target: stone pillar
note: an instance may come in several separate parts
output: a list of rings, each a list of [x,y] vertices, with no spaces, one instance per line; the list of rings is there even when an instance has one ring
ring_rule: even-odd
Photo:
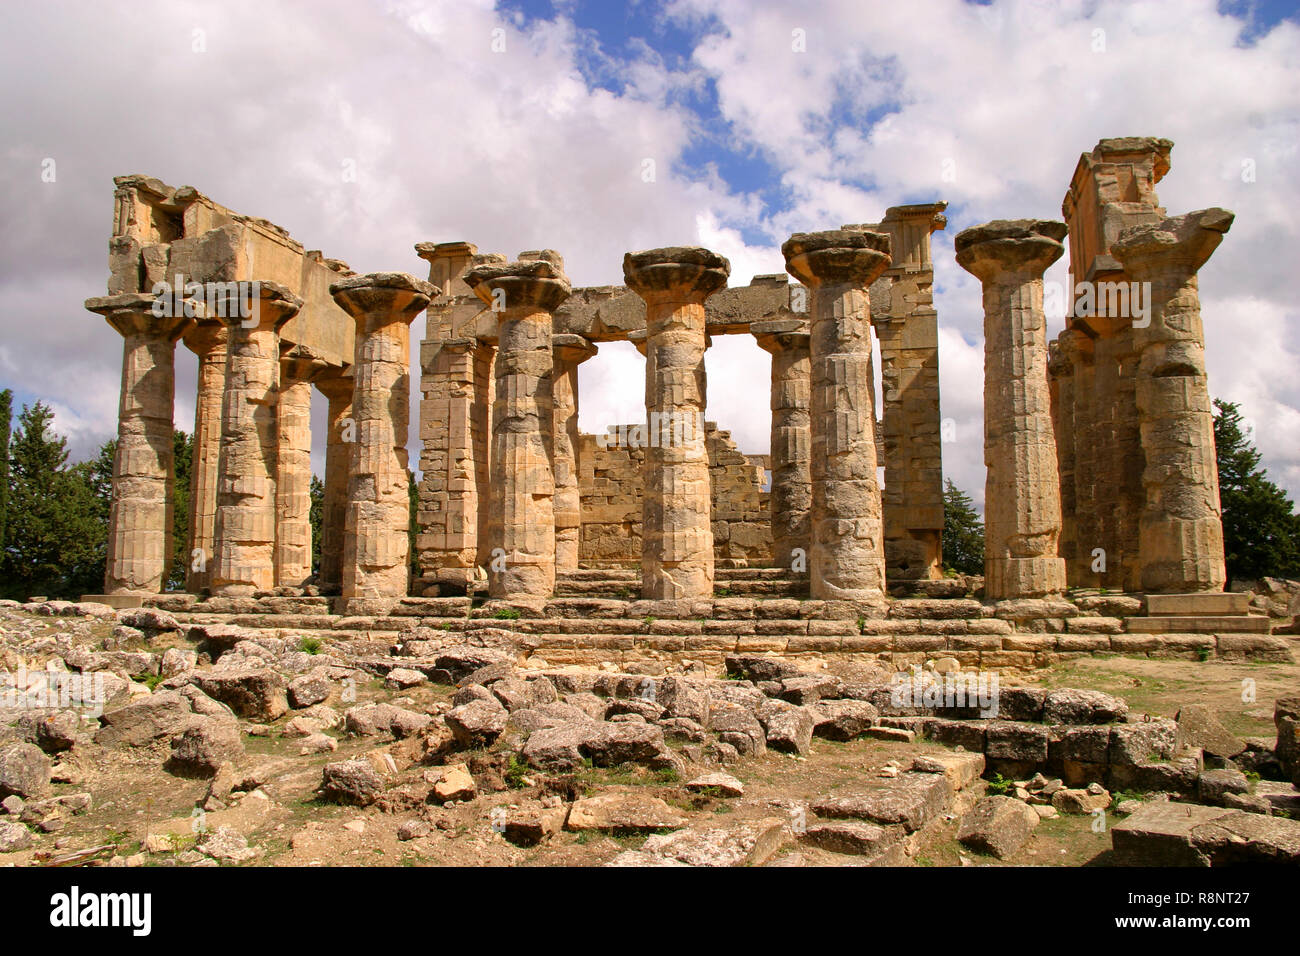
[[[464,277],[477,295],[493,310],[499,319],[491,452],[492,499],[488,531],[488,593],[495,598],[549,598],[555,583],[556,529],[554,508],[555,482],[550,454],[553,311],[572,291],[559,254],[546,249],[510,263],[485,263],[472,267]]]
[[[725,285],[731,266],[725,258],[698,247],[668,247],[624,255],[625,283],[646,302],[646,403],[650,435],[644,458],[642,593],[645,599],[684,600],[712,597],[714,578],[711,485],[704,424],[706,385],[704,358],[707,343],[704,301]]]
[[[788,570],[799,564],[807,574],[812,496],[811,471],[809,330],[807,323],[799,319],[777,320],[751,324],[751,329],[760,347],[771,354],[771,419],[770,442],[771,480],[770,503],[774,565]]]
[[[321,537],[321,563],[317,583],[324,594],[341,594],[343,576],[343,558],[348,506],[348,490],[352,451],[356,441],[356,426],[351,414],[355,384],[352,376],[339,371],[332,374],[325,374],[315,380],[315,387],[328,399],[326,456]]]
[[[946,228],[945,202],[890,207],[880,224],[842,227],[889,234],[892,264],[871,287],[872,329],[879,343],[881,392],[879,456],[885,468],[882,503],[886,578],[892,584],[908,580],[938,579],[943,576],[941,539],[944,520],[937,311],[933,308],[933,268],[930,237],[934,231]]]
[[[1061,516],[1059,480],[1047,374],[1046,324],[1043,306],[1043,272],[1064,253],[1065,223],[1033,220],[997,220],[960,232],[955,238],[956,262],[982,281],[985,316],[985,368],[984,397],[986,484],[985,507],[985,597],[993,600],[1050,595],[1062,592],[1066,586],[1064,561],[1058,555]]]
[[[856,229],[794,235],[782,245],[788,271],[811,289],[810,372],[811,483],[812,487],[810,593],[815,600],[870,600],[882,597],[885,585],[881,492],[877,472],[873,383],[871,376],[871,333],[868,288],[890,265],[890,240],[887,234]]]
[[[1096,418],[1097,395],[1094,339],[1082,326],[1062,332],[1063,353],[1072,364],[1070,395],[1073,407],[1067,412],[1073,433],[1067,437],[1057,433],[1058,443],[1072,439],[1073,455],[1073,565],[1067,560],[1067,582],[1074,587],[1095,587],[1099,579],[1093,568],[1101,566],[1094,555],[1097,548],[1104,548],[1097,512],[1098,488],[1098,450],[1104,440],[1100,438]]]
[[[1150,592],[1221,591],[1226,578],[1212,406],[1207,384],[1197,272],[1221,242],[1235,216],[1217,207],[1126,229],[1111,249],[1132,279],[1140,284],[1149,315],[1133,321],[1134,342],[1139,358],[1136,383],[1136,401],[1145,460],[1145,506],[1140,517],[1139,550],[1142,590]]]
[[[280,329],[301,307],[302,301],[277,282],[258,282],[250,316],[242,319],[236,302],[227,301],[228,350],[223,408],[214,550],[209,588],[214,595],[247,596],[273,588],[276,535],[277,408],[280,364]]]
[[[402,598],[408,593],[410,504],[407,443],[410,399],[410,323],[427,306],[434,292],[431,284],[403,273],[373,273],[342,279],[329,285],[332,298],[356,321],[352,415],[356,431],[349,478],[343,561],[342,592],[343,599]]]
[[[198,356],[197,396],[190,477],[188,564],[186,578],[186,591],[199,594],[209,586],[214,548],[222,416],[227,358],[228,331],[223,321],[202,319],[191,326],[184,335],[185,345]]]
[[[553,336],[554,371],[552,389],[552,447],[554,478],[555,558],[557,572],[573,571],[578,569],[581,528],[581,511],[577,454],[579,441],[578,418],[579,405],[578,366],[596,354],[598,348],[580,335],[562,334]]]
[[[155,297],[141,292],[87,299],[84,307],[105,317],[124,339],[117,445],[113,475],[104,592],[160,593],[165,587],[173,554],[172,515],[174,470],[173,447],[174,346],[191,320],[183,315],[155,315]]]
[[[312,576],[311,488],[311,407],[312,381],[329,366],[303,346],[296,346],[281,354],[281,384],[277,405],[278,446],[276,491],[277,511],[277,528],[275,562],[275,582],[279,587],[302,587]]]

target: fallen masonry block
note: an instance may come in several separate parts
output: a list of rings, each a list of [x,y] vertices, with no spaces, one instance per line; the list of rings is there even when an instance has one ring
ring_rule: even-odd
[[[710,828],[702,830],[683,830],[675,833],[654,835],[647,839],[640,850],[644,853],[663,858],[673,859],[692,866],[721,867],[762,865],[789,843],[790,833],[784,820],[772,817],[730,828]]]
[[[1011,856],[1028,841],[1039,821],[1039,814],[1032,808],[1019,800],[1005,796],[996,795],[983,797],[963,819],[957,835],[959,841],[977,851],[991,854],[1001,859]]]
[[[806,843],[831,852],[866,857],[868,862],[896,863],[897,853],[891,851],[901,851],[905,830],[897,826],[884,826],[846,821],[838,821],[809,827],[801,838]]]
[[[830,798],[814,803],[812,809],[816,815],[829,819],[854,818],[885,825],[900,824],[910,833],[918,830],[934,819],[946,809],[953,793],[949,779],[943,774],[906,772],[872,789]]]
[[[1118,865],[1216,866],[1250,863],[1300,863],[1300,822],[1237,810],[1186,803],[1154,802],[1145,804],[1125,820],[1111,828],[1112,844]]]

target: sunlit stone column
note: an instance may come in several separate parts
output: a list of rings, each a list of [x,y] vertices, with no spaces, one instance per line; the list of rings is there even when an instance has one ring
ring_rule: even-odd
[[[793,236],[782,245],[788,271],[811,290],[810,363],[811,528],[810,593],[815,599],[868,600],[882,597],[885,585],[881,490],[878,482],[868,287],[891,265],[889,236],[871,231],[835,230]]]
[[[997,220],[964,231],[955,236],[956,262],[982,281],[985,316],[985,371],[984,394],[986,485],[985,508],[985,596],[990,599],[1037,597],[1065,590],[1065,562],[1058,556],[1061,515],[1059,477],[1047,373],[1046,325],[1043,307],[1043,272],[1064,253],[1065,223],[1034,220]]]
[[[410,507],[407,445],[410,397],[410,323],[428,304],[435,292],[431,284],[403,273],[374,273],[342,279],[330,285],[330,292],[339,306],[356,320],[353,411],[356,429],[356,444],[351,461],[343,565],[342,595],[346,599],[406,596],[409,582],[409,535]]]
[[[555,479],[548,446],[552,420],[551,395],[554,364],[552,349],[552,313],[572,291],[559,254],[549,249],[511,263],[482,263],[466,272],[465,281],[497,315],[499,321],[490,466],[492,486],[488,532],[488,593],[495,598],[549,597],[554,591],[556,560]]]
[[[209,586],[214,548],[222,416],[227,358],[228,329],[223,321],[204,318],[189,327],[183,336],[184,343],[198,358],[196,407],[190,475],[189,538],[187,554],[186,590],[197,595]]]
[[[329,366],[303,346],[296,346],[281,354],[281,382],[277,405],[278,425],[278,450],[276,495],[278,520],[275,557],[275,580],[278,587],[302,587],[312,576],[311,483],[311,401],[313,380]]]
[[[1206,378],[1204,336],[1196,273],[1218,246],[1235,218],[1231,212],[1216,207],[1125,229],[1111,249],[1133,281],[1142,283],[1150,313],[1132,324],[1139,362],[1136,386],[1142,445],[1145,455],[1145,506],[1140,519],[1141,584],[1144,591],[1167,592],[1222,591],[1226,577],[1212,406]]]
[[[578,366],[596,354],[598,348],[582,336],[569,334],[553,335],[554,371],[552,389],[552,444],[555,491],[554,506],[555,528],[555,559],[557,573],[578,569],[581,525],[581,511],[577,456],[579,395],[578,390]]]
[[[681,600],[712,597],[714,580],[711,483],[704,425],[706,386],[704,355],[707,346],[705,300],[725,285],[731,269],[727,259],[699,247],[672,247],[625,254],[624,281],[646,302],[646,402],[649,424],[649,438],[644,460],[642,593],[646,599]]]
[[[273,588],[276,533],[277,410],[280,364],[280,328],[301,309],[302,301],[277,282],[259,282],[247,318],[241,318],[241,310],[233,300],[227,303],[228,351],[223,409],[214,556],[210,588],[214,595],[246,596]]]
[[[348,506],[348,489],[352,450],[355,446],[355,423],[352,417],[354,381],[351,375],[336,370],[316,378],[314,385],[328,399],[326,454],[321,536],[321,564],[317,583],[323,594],[339,594],[342,586],[342,563]]]
[[[117,444],[114,466],[104,589],[107,594],[127,592],[158,593],[165,587],[172,553],[174,352],[176,343],[191,320],[182,315],[154,314],[181,311],[149,294],[131,293],[87,299],[84,307],[105,317],[124,338]]]
[[[771,354],[771,422],[770,437],[771,479],[770,503],[774,565],[790,570],[797,565],[800,573],[807,572],[811,506],[810,379],[809,333],[807,323],[797,319],[779,319],[750,325],[760,347]]]

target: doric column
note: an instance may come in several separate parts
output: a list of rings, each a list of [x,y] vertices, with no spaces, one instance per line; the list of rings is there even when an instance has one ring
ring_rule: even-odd
[[[198,594],[209,586],[214,548],[222,414],[225,386],[228,332],[225,323],[219,320],[204,318],[188,328],[183,339],[185,344],[198,358],[197,392],[189,493],[189,539],[187,553],[186,591]]]
[[[313,384],[328,400],[326,454],[321,536],[321,564],[317,582],[323,594],[337,594],[341,592],[343,576],[342,565],[348,506],[348,489],[352,450],[355,446],[356,430],[352,414],[354,383],[352,376],[341,370],[319,376]]]
[[[1160,592],[1219,591],[1226,580],[1212,406],[1207,384],[1197,272],[1221,242],[1235,215],[1217,207],[1126,229],[1111,249],[1132,279],[1139,283],[1149,314],[1133,324],[1134,343],[1139,357],[1136,384],[1136,400],[1145,460],[1145,505],[1140,519],[1139,546],[1142,590]]]
[[[410,505],[407,445],[410,397],[410,322],[427,306],[434,292],[430,284],[404,273],[375,273],[344,278],[331,284],[330,291],[337,304],[356,321],[353,410],[356,443],[351,460],[343,560],[342,595],[345,599],[406,596],[408,590]]]
[[[159,593],[166,587],[172,553],[174,351],[175,344],[191,320],[183,315],[170,315],[172,303],[141,292],[87,299],[84,307],[103,316],[124,338],[117,446],[114,464],[104,589],[107,594],[126,592]]]
[[[711,483],[703,417],[706,401],[705,352],[707,343],[704,301],[725,285],[731,269],[727,259],[699,247],[672,247],[625,254],[624,269],[625,283],[646,302],[646,404],[650,434],[644,458],[642,592],[646,599],[681,600],[712,597],[714,578]]]
[[[227,302],[228,349],[222,425],[214,551],[209,587],[214,595],[245,596],[273,588],[276,533],[276,464],[278,452],[276,409],[279,388],[280,354],[279,330],[301,307],[303,301],[276,282],[260,282],[253,286],[252,309],[241,309],[232,299]],[[251,313],[242,319],[241,310]]]
[[[554,505],[555,483],[550,453],[553,312],[572,291],[559,254],[547,249],[515,262],[478,264],[467,272],[464,279],[498,317],[498,352],[495,364],[495,389],[490,466],[492,483],[488,565],[489,594],[495,598],[549,597],[554,592],[556,540]]]
[[[1061,515],[1059,480],[1047,374],[1046,322],[1043,307],[1043,271],[1064,253],[1065,223],[1051,221],[997,220],[960,232],[955,238],[956,262],[982,281],[985,316],[985,365],[984,398],[986,485],[985,506],[985,596],[991,600],[1059,594],[1066,586],[1064,561],[1058,555]]]
[[[302,587],[312,576],[312,537],[310,513],[311,503],[311,401],[313,380],[329,366],[304,346],[295,346],[281,353],[281,382],[277,405],[278,445],[276,493],[277,527],[275,559],[275,582],[279,587]]]
[[[871,354],[870,310],[867,289],[891,264],[889,236],[879,232],[835,230],[816,233],[797,233],[782,245],[788,271],[811,289],[810,363],[811,517],[810,593],[814,599],[869,600],[881,597],[885,586],[881,491],[878,478]]]
[[[552,444],[555,490],[554,507],[555,529],[555,559],[557,572],[572,571],[578,569],[581,526],[581,514],[578,464],[577,460],[579,395],[578,386],[578,366],[596,354],[598,348],[582,336],[570,334],[553,335],[554,373],[552,387]]]
[[[770,388],[772,416],[770,434],[771,481],[770,504],[774,566],[792,569],[800,551],[802,572],[807,573],[812,495],[810,431],[810,365],[808,324],[800,319],[779,319],[750,325],[760,347],[772,355]]]

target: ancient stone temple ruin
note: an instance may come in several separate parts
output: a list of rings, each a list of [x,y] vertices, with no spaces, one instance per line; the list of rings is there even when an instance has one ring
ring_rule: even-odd
[[[173,366],[177,342],[197,354],[199,367],[187,591],[211,599],[271,596],[341,597],[341,614],[393,602],[476,594],[533,608],[600,580],[608,593],[682,611],[760,580],[771,594],[814,601],[830,618],[880,614],[889,594],[947,595],[941,556],[943,514],[938,332],[929,237],[946,226],[943,202],[891,207],[881,222],[792,235],[782,246],[788,272],[732,287],[728,260],[702,248],[677,247],[627,253],[621,286],[573,288],[555,250],[485,255],[469,242],[417,243],[428,279],[397,273],[354,274],[345,263],[306,249],[277,226],[224,209],[194,189],[129,175],[118,179],[108,296],[86,301],[125,338],[105,600],[122,601],[162,591],[171,555]],[[985,318],[986,601],[1059,597],[1072,587],[1180,597],[1164,614],[1245,614],[1224,590],[1224,556],[1196,274],[1228,229],[1233,215],[1217,208],[1169,218],[1153,190],[1170,165],[1167,139],[1106,139],[1081,157],[1063,205],[1064,221],[995,220],[956,235],[957,263],[982,281]],[[750,335],[770,356],[771,445],[767,456],[746,456],[719,426],[707,421],[706,348],[717,335]],[[604,343],[630,341],[645,357],[645,420],[580,435],[578,370]],[[314,388],[328,400],[321,565],[311,568],[311,401]],[[1048,343],[1043,275],[1068,244],[1071,273],[1065,330]],[[407,494],[410,389],[419,387],[418,503]],[[424,313],[418,376],[409,368],[410,324]]]

